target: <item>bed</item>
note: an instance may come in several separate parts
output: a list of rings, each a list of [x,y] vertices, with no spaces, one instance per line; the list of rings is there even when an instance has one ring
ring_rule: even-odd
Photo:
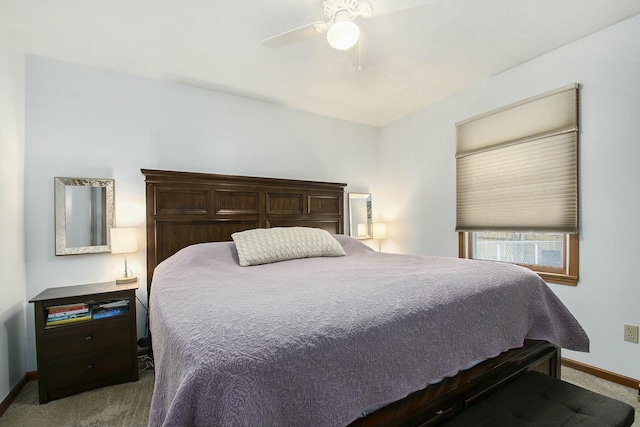
[[[589,340],[579,324],[537,275],[517,266],[467,260],[377,253],[343,233],[344,184],[150,170],[144,170],[147,190],[147,249],[151,327],[156,378],[149,425],[266,425],[327,426],[438,425],[526,370],[536,370],[559,377],[559,347],[587,352]],[[311,228],[327,231],[344,252],[343,256],[300,258],[242,268],[242,247],[231,239],[253,229],[270,229]]]

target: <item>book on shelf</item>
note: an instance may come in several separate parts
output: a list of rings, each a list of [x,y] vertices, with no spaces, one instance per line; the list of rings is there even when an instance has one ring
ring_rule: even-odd
[[[93,319],[90,312],[85,313],[77,314],[73,314],[68,316],[59,318],[47,319],[45,326],[52,326],[85,321]]]
[[[129,313],[129,300],[114,300],[90,305],[86,303],[77,303],[47,307],[46,321],[45,326],[53,326],[95,319],[105,318],[127,314]]]
[[[51,314],[56,313],[76,310],[83,309],[88,309],[88,304],[84,303],[74,303],[72,304],[67,304],[63,305],[51,306],[46,308],[48,313]]]
[[[126,306],[119,306],[103,308],[101,307],[96,308],[93,310],[92,317],[94,320],[99,319],[122,315],[127,314],[129,311],[128,305]]]
[[[118,307],[128,307],[129,301],[127,300],[119,300],[115,301],[112,301],[99,304],[98,303],[98,307],[108,309]]]
[[[58,311],[54,312],[48,311],[47,318],[50,319],[59,319],[68,317],[71,315],[82,314],[87,313],[89,312],[89,308],[90,307],[86,306],[85,307],[64,311]]]

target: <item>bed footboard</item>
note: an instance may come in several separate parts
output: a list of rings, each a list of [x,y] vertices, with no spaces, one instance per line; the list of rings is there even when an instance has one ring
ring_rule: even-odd
[[[533,370],[559,378],[560,374],[560,349],[553,345],[542,341],[527,340],[522,348],[510,350],[460,373],[455,376],[416,392],[399,401],[395,402],[351,423],[348,427],[412,426],[429,427],[441,424],[465,410],[474,403],[515,378],[520,374]]]

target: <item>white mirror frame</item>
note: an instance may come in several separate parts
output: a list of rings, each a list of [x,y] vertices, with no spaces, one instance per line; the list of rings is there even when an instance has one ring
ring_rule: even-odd
[[[350,236],[360,240],[371,239],[372,237],[372,212],[371,193],[348,193],[349,215],[349,228]],[[364,230],[358,230],[358,224],[365,224]]]
[[[114,179],[78,178],[55,177],[54,182],[55,212],[55,255],[72,255],[110,252],[110,237],[109,232],[110,228],[114,227]],[[103,219],[106,230],[106,245],[85,246],[75,247],[67,247],[67,238],[66,231],[68,225],[66,207],[67,203],[66,196],[66,190],[69,186],[92,187],[103,187],[105,196],[104,200]]]

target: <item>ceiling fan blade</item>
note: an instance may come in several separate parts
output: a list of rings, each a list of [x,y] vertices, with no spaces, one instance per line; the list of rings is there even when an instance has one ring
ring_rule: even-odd
[[[328,27],[327,23],[320,21],[319,21],[301,26],[266,39],[262,41],[262,44],[268,47],[276,48],[292,43],[314,37],[326,31]]]

